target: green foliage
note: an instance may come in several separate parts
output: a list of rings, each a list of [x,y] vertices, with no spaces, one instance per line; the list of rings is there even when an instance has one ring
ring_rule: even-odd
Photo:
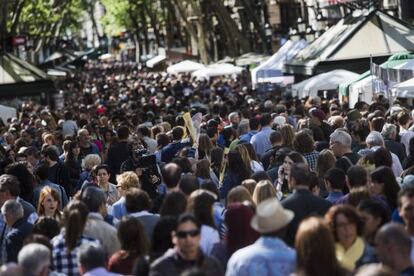
[[[110,0],[102,0],[101,3],[105,6],[106,12],[105,16],[100,20],[105,29],[105,32],[111,35],[118,35],[122,31],[133,28],[130,13],[135,7],[135,4],[131,4],[129,0],[116,0],[118,1]],[[134,14],[138,17],[138,13]]]

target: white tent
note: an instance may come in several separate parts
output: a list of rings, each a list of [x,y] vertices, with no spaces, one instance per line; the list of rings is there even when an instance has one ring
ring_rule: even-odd
[[[357,101],[363,101],[371,105],[374,92],[375,90],[376,93],[383,92],[385,93],[385,88],[382,81],[377,79],[375,76],[370,75],[365,78],[361,79],[361,80],[354,83],[349,86],[349,107],[353,107]]]
[[[350,71],[344,70],[338,69],[340,70],[335,70],[325,73],[320,74],[313,77],[297,84],[293,85],[292,89],[293,95],[297,95],[300,99],[307,96],[311,96],[313,97],[318,95],[318,91],[329,90],[336,90],[339,84],[350,81],[356,79],[359,75]]]
[[[222,63],[220,64],[215,64],[209,65],[209,66],[202,69],[196,71],[192,73],[192,76],[197,78],[201,80],[202,79],[209,80],[211,77],[229,75],[238,75],[242,73],[243,69],[243,68],[226,63]]]
[[[308,42],[302,39],[302,40],[294,42],[289,40],[271,57],[269,59],[252,70],[251,74],[252,80],[252,86],[255,87],[257,82],[273,82],[274,77],[278,77],[283,75],[282,70],[284,65],[286,61],[292,59],[296,54],[307,46]]]
[[[174,74],[175,75],[181,73],[189,73],[205,68],[205,67],[203,64],[188,60],[185,60],[170,66],[167,68],[167,72],[170,74]]]
[[[408,98],[414,98],[414,78],[413,78],[398,84],[394,86],[392,90],[395,97]]]
[[[15,108],[7,106],[1,105],[0,106],[0,117],[3,121],[5,124],[7,121],[7,119],[12,118],[17,118],[17,112]]]

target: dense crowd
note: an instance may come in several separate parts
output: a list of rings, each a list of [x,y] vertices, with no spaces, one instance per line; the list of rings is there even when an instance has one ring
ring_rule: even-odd
[[[24,103],[18,117],[1,124],[0,169],[0,249],[1,275],[310,275],[414,275],[414,179],[414,137],[413,114],[408,103],[402,99],[396,100],[392,106],[380,95],[371,105],[359,101],[352,110],[336,99],[309,98],[302,100],[283,95],[258,93],[250,88],[247,77],[231,78],[219,77],[207,82],[192,79],[187,75],[176,76],[138,70],[134,64],[89,61],[80,72],[58,83],[59,89],[65,92],[65,107],[52,109],[29,101]]]

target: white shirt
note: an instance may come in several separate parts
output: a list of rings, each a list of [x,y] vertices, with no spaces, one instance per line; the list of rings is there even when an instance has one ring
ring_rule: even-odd
[[[400,140],[402,144],[404,144],[407,156],[409,155],[409,150],[410,148],[409,143],[411,138],[414,137],[414,132],[409,130],[403,129],[405,128],[400,127],[400,131],[399,134],[401,138]]]

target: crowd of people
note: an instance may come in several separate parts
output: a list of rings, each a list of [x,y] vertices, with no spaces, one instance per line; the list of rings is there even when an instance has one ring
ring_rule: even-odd
[[[248,80],[219,77],[207,82],[191,79],[187,74],[177,76],[138,70],[134,64],[89,61],[81,71],[57,84],[66,94],[64,107],[55,109],[30,102],[23,104],[18,118],[13,118],[1,124],[0,169],[0,275],[288,275],[414,275],[414,125],[410,105],[400,98],[391,107],[385,98],[377,96],[372,104],[358,102],[352,110],[337,99],[310,98],[303,100],[272,94],[258,94],[249,87]]]

